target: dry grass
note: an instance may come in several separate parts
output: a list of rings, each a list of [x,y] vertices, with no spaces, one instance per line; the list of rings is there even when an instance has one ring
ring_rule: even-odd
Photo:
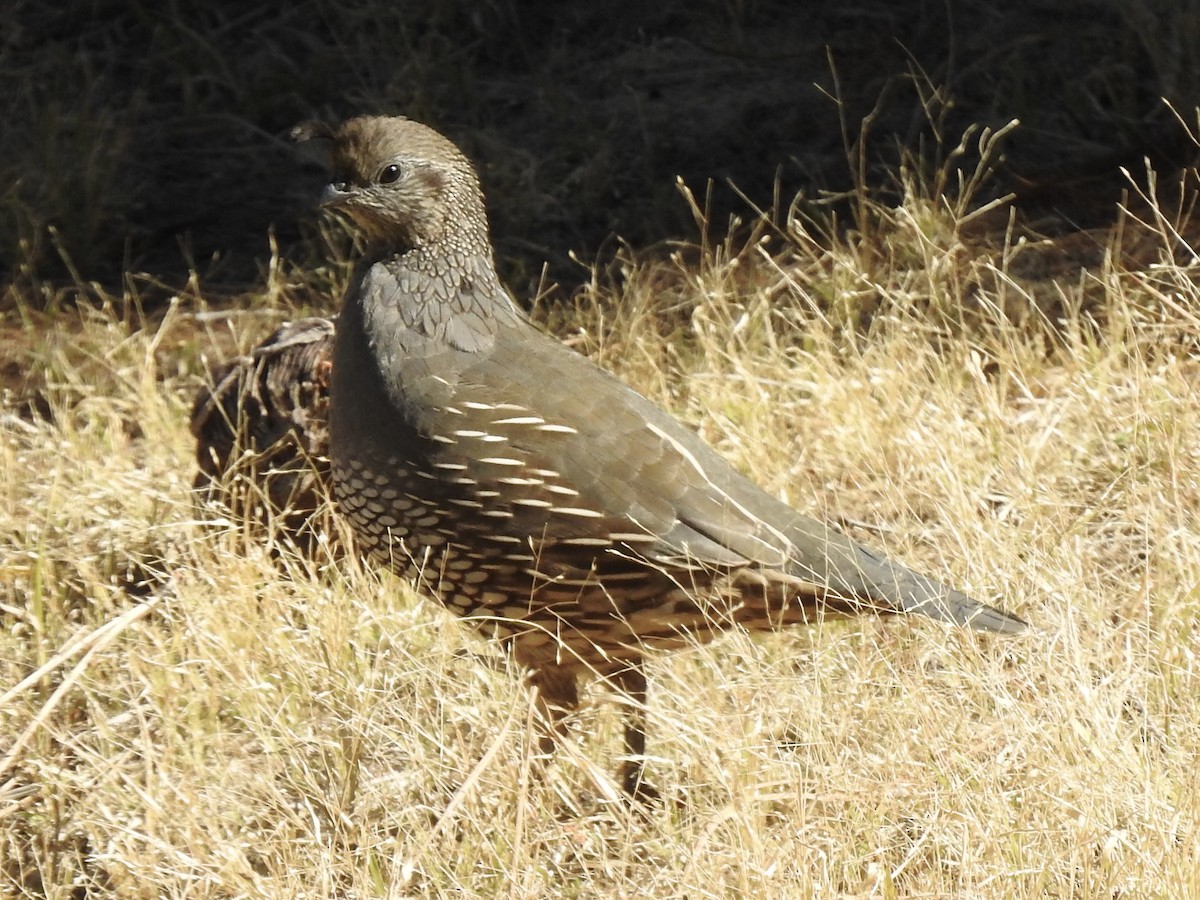
[[[531,706],[518,672],[401,583],[357,566],[278,562],[233,523],[204,524],[188,495],[193,463],[185,419],[204,353],[230,341],[188,301],[151,324],[102,306],[43,321],[25,305],[5,324],[5,355],[33,373],[30,384],[5,396],[0,450],[1,718],[0,869],[7,892],[50,897],[691,896],[1200,896],[1199,592],[1200,429],[1195,348],[1200,331],[1194,261],[1167,262],[1138,274],[1107,268],[1038,286],[1014,278],[1005,259],[967,253],[947,210],[913,195],[896,210],[873,209],[869,235],[816,241],[793,222],[788,252],[767,258],[750,245],[711,248],[696,262],[627,263],[620,291],[592,286],[569,313],[536,311],[556,332],[689,421],[752,477],[797,505],[1032,621],[1029,635],[1001,641],[915,621],[832,623],[755,642],[739,636],[655,662],[650,710],[652,774],[667,800],[642,814],[620,803],[611,777],[619,744],[612,704],[590,704],[544,780],[531,771]],[[277,291],[231,323],[244,346],[285,313]],[[1037,312],[1053,294],[1058,322]]]

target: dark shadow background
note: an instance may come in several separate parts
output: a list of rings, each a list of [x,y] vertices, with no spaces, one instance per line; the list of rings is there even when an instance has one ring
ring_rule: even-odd
[[[275,242],[285,259],[314,264],[320,257],[311,203],[323,177],[281,138],[297,120],[372,112],[404,113],[442,129],[479,161],[504,274],[519,294],[530,289],[547,263],[550,275],[568,289],[588,276],[584,263],[613,252],[616,235],[636,248],[697,238],[697,227],[675,184],[679,176],[701,197],[712,180],[711,229],[720,234],[731,214],[752,215],[729,181],[760,205],[847,190],[856,183],[847,148],[861,149],[868,187],[886,196],[903,149],[936,167],[971,124],[996,128],[1017,117],[1023,124],[1006,142],[1006,162],[989,191],[1023,190],[1028,204],[1067,227],[1092,224],[1120,194],[1122,163],[1140,171],[1145,153],[1167,167],[1196,154],[1161,98],[1167,97],[1193,124],[1200,95],[1200,0],[1132,4],[1113,0],[1015,0],[1009,3],[864,0],[854,3],[632,1],[527,6],[514,0],[385,2],[374,0],[306,0],[292,5],[219,0],[206,3],[71,0],[58,4],[11,0],[0,14],[0,277],[7,306],[24,287],[92,282],[117,291],[131,272],[140,290],[175,290],[193,276],[208,296],[229,295],[260,283]],[[862,119],[870,114],[869,137],[859,146]]]

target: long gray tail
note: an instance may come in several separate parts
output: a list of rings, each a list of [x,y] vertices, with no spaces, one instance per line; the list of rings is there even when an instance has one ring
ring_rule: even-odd
[[[979,630],[998,633],[1016,633],[1025,629],[1028,624],[1014,615],[975,600],[961,592],[885,558],[864,547],[857,547],[859,560],[856,567],[864,593],[904,613],[923,615],[933,619]]]
[[[1025,629],[1028,624],[1014,615],[979,602],[960,592],[891,560],[837,532],[823,528],[818,532],[797,523],[790,535],[798,552],[794,561],[797,567],[817,575],[836,593],[850,599],[865,600],[881,608],[908,614],[918,614],[948,623],[996,633],[1016,633]]]

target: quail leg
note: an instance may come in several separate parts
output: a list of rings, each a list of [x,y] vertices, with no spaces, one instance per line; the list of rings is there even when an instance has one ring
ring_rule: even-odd
[[[624,739],[626,752],[626,758],[621,767],[621,780],[623,788],[630,797],[640,802],[650,802],[658,799],[658,792],[644,780],[647,682],[641,661],[636,661],[614,675],[611,680],[628,699],[629,707],[625,715]]]
[[[530,682],[535,691],[540,730],[539,749],[543,757],[549,756],[554,750],[558,741],[566,732],[566,717],[577,709],[579,703],[578,688],[575,674],[558,666],[549,665],[537,668],[531,673]]]

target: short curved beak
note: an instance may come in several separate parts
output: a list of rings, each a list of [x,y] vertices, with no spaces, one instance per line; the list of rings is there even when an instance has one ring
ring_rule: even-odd
[[[355,190],[345,182],[333,182],[326,185],[320,196],[319,202],[322,207],[336,207],[343,206],[355,196]]]

